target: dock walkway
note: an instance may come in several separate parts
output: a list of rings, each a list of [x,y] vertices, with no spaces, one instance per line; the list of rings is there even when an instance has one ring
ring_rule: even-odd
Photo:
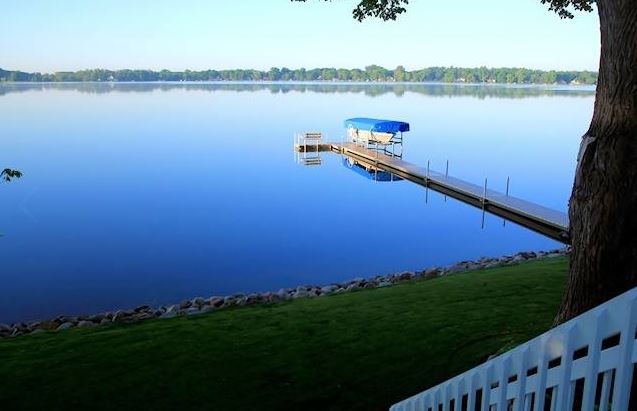
[[[514,222],[563,243],[570,243],[568,232],[569,223],[567,214],[500,192],[483,187],[457,178],[410,163],[399,158],[383,154],[377,150],[369,149],[353,143],[324,143],[313,147],[307,146],[308,151],[329,151],[339,153],[353,158],[372,167],[392,173],[402,178],[459,200],[493,214]],[[302,151],[304,146],[295,146],[296,151]]]

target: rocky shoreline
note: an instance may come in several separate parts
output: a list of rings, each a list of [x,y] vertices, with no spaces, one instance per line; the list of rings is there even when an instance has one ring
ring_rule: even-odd
[[[461,272],[514,264],[535,259],[563,256],[570,252],[569,247],[550,251],[530,252],[521,252],[496,258],[482,257],[474,261],[464,261],[444,267],[432,267],[421,271],[397,273],[366,278],[357,278],[344,282],[320,286],[306,285],[293,288],[283,288],[275,292],[268,292],[245,294],[240,293],[226,296],[214,296],[207,298],[198,297],[178,303],[153,307],[145,305],[129,310],[120,310],[85,316],[59,316],[50,320],[15,323],[11,325],[0,323],[0,338],[5,338],[67,329],[76,327],[81,328],[94,327],[114,323],[132,323],[154,318],[169,318],[186,315],[195,315],[231,307],[271,303],[306,298],[312,298],[345,293],[361,289],[381,288],[416,279],[431,279]]]

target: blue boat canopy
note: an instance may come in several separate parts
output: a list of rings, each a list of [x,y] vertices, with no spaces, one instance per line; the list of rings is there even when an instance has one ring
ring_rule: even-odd
[[[388,133],[392,133],[405,132],[410,130],[409,123],[399,121],[375,119],[371,118],[351,118],[344,121],[345,128],[353,128],[361,130]]]

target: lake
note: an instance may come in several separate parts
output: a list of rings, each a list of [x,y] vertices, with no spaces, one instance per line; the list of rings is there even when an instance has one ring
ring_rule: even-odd
[[[342,141],[345,118],[364,116],[409,121],[412,130],[405,134],[404,159],[443,171],[448,160],[450,174],[481,185],[487,177],[490,188],[504,190],[508,176],[511,182],[510,194],[566,212],[580,137],[586,131],[592,114],[595,91],[590,87],[400,84],[180,83],[142,84],[0,84],[0,168],[13,167],[25,173],[22,179],[0,185],[0,322],[10,322],[168,303],[192,297],[272,290],[304,284],[320,284],[457,262],[482,256],[498,256],[519,251],[553,249],[562,244],[488,214],[483,228],[481,211],[406,181],[374,182],[347,168],[337,154],[322,153],[322,164],[311,168],[297,164],[292,149],[294,132],[321,131],[327,141]]]

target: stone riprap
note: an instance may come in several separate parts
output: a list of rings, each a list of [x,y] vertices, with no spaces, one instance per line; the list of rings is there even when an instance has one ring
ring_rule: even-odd
[[[144,304],[134,309],[120,310],[85,316],[60,316],[54,319],[41,321],[21,322],[10,325],[0,323],[0,337],[14,337],[51,331],[57,331],[72,328],[86,328],[115,323],[131,323],[153,318],[169,318],[180,316],[201,314],[226,308],[293,300],[303,298],[312,298],[345,293],[362,289],[381,288],[416,279],[430,279],[462,272],[513,264],[540,258],[548,258],[567,255],[570,251],[569,247],[550,251],[530,252],[521,252],[496,258],[482,257],[474,261],[464,261],[444,267],[433,267],[413,272],[403,272],[366,278],[355,278],[345,282],[319,286],[313,285],[305,285],[292,288],[283,288],[275,292],[267,292],[246,294],[240,293],[227,296],[214,296],[207,298],[198,297],[178,303],[153,307]]]

